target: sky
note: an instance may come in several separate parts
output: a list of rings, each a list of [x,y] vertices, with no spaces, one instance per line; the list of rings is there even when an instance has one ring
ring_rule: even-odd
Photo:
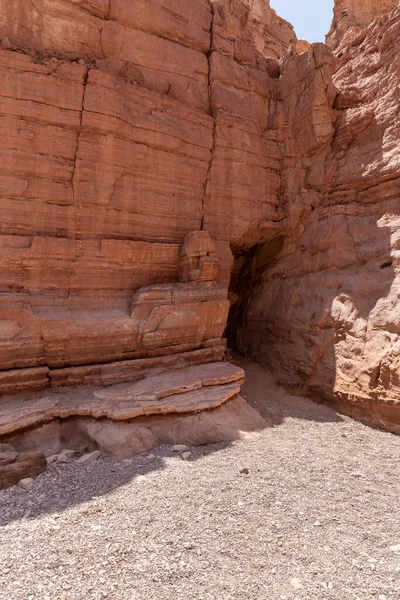
[[[334,0],[270,0],[271,7],[275,9],[278,15],[290,22],[294,27],[298,39],[303,39],[312,42],[324,41],[325,37],[329,30],[332,21]]]

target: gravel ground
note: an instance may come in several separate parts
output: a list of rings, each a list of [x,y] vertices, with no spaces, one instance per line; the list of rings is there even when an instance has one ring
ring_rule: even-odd
[[[400,550],[391,549],[400,544],[400,483],[399,438],[367,427],[303,399],[295,399],[274,386],[269,374],[253,363],[246,363],[247,381],[243,391],[249,402],[274,421],[275,426],[236,442],[192,449],[192,457],[186,462],[167,446],[152,451],[156,458],[139,454],[129,465],[107,457],[88,464],[53,465],[36,480],[34,490],[29,493],[16,487],[0,492],[0,600],[94,600],[106,598],[113,600],[231,600],[235,599],[296,600],[398,600],[400,596]]]

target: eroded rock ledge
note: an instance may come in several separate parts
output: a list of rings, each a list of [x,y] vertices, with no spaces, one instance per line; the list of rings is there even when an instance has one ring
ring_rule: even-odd
[[[11,444],[19,451],[31,451],[40,448],[48,457],[67,447],[79,451],[98,449],[105,454],[111,454],[120,458],[127,458],[133,453],[147,450],[164,443],[181,443],[195,445],[239,438],[242,432],[262,429],[270,425],[238,395],[244,379],[243,369],[227,363],[214,363],[148,377],[136,383],[114,385],[106,389],[85,387],[38,395],[4,399],[0,406],[0,440]]]
[[[214,363],[147,377],[136,383],[118,385],[106,390],[85,388],[62,393],[55,392],[50,395],[31,396],[14,399],[3,400],[0,406],[0,437],[57,419],[66,419],[72,417],[91,417],[96,419],[105,418],[115,421],[127,421],[143,416],[189,413],[215,408],[237,395],[244,380],[243,370],[228,363]]]

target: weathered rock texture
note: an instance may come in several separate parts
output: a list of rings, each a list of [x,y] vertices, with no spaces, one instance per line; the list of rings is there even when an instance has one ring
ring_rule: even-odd
[[[10,487],[25,478],[33,478],[43,473],[46,467],[46,459],[43,452],[24,452],[19,454],[16,452],[11,452],[5,453],[0,451],[0,490]]]
[[[146,289],[132,300],[135,291],[148,285],[178,282],[180,247],[187,233],[207,228],[216,240],[216,249],[221,265],[218,283],[228,287],[231,264],[230,242],[251,244],[263,239],[262,222],[278,218],[279,154],[275,135],[268,136],[269,104],[280,68],[275,60],[295,38],[292,29],[262,2],[239,1],[214,4],[201,0],[182,3],[175,0],[103,0],[40,2],[0,0],[0,37],[4,50],[0,51],[0,109],[3,130],[0,217],[1,272],[0,329],[0,363],[6,387],[41,387],[48,384],[48,370],[155,356],[158,343],[164,354],[200,348],[203,343],[222,336],[227,302],[222,288],[209,289],[194,312],[191,292],[181,287],[176,300],[175,316],[166,317],[167,291],[157,316],[143,305],[157,291]],[[139,334],[138,325],[148,317],[147,324]],[[28,367],[30,372],[9,373]],[[219,305],[221,316],[211,313]],[[257,179],[256,195],[252,183]]]
[[[331,28],[326,37],[327,44],[331,47],[336,49],[340,45],[349,42],[351,38],[358,34],[365,28],[375,19],[395,8],[398,4],[398,0],[336,0],[334,8],[334,16]]]
[[[244,373],[242,369],[228,363],[221,363],[203,365],[147,377],[138,382],[116,386],[106,390],[83,388],[64,393],[59,392],[32,398],[22,397],[5,400],[0,404],[0,436],[6,435],[58,419],[66,419],[72,417],[90,417],[98,419],[108,418],[114,421],[128,421],[144,416],[193,413],[218,407],[239,393],[241,384],[244,380]]]
[[[241,271],[256,289],[242,301],[241,346],[250,348],[252,355],[272,366],[283,383],[295,390],[303,390],[319,399],[333,400],[346,412],[395,431],[400,431],[400,391],[399,387],[400,321],[399,317],[400,161],[399,147],[400,129],[398,92],[400,76],[399,48],[400,30],[400,10],[396,9],[374,22],[349,44],[342,46],[336,61],[322,44],[284,63],[280,91],[291,126],[285,140],[287,169],[283,171],[282,200],[287,204],[286,241],[271,258],[271,244],[260,246]]]
[[[239,395],[212,410],[178,414],[156,415],[148,417],[139,417],[130,421],[116,421],[109,419],[100,419],[78,417],[65,420],[54,420],[50,423],[7,436],[20,451],[30,452],[39,448],[48,456],[54,455],[64,448],[73,448],[77,451],[84,452],[99,448],[103,454],[115,456],[122,459],[127,458],[138,452],[143,452],[164,444],[186,444],[195,446],[239,439],[246,435],[272,425],[267,421]]]
[[[400,71],[398,58],[399,8],[381,17],[395,2],[337,1],[333,27],[327,39],[337,56],[324,44],[298,45],[292,27],[276,15],[266,0],[36,0],[0,0],[0,108],[3,136],[1,152],[0,197],[1,292],[0,303],[0,382],[7,391],[70,383],[110,383],[116,373],[148,368],[142,361],[180,362],[197,352],[194,364],[222,359],[222,339],[227,310],[227,290],[234,254],[229,335],[237,347],[270,364],[284,384],[340,403],[343,409],[393,429],[399,428],[399,383],[397,281],[399,141],[398,94]],[[198,257],[181,247],[188,233],[208,231],[216,245],[210,252],[201,241]]]

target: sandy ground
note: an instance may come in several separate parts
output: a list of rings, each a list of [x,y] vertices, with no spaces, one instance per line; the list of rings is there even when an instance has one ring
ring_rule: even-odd
[[[193,448],[190,460],[185,461],[169,447],[158,448],[149,455],[139,455],[129,464],[105,457],[93,463],[51,466],[36,482],[33,491],[27,492],[16,487],[0,492],[0,600],[94,600],[106,598],[113,600],[229,600],[234,599],[297,600],[400,600],[400,438],[365,427],[322,406],[288,395],[274,385],[270,375],[255,364],[246,363],[247,379],[243,392],[249,402],[273,421],[275,426],[232,443]]]

